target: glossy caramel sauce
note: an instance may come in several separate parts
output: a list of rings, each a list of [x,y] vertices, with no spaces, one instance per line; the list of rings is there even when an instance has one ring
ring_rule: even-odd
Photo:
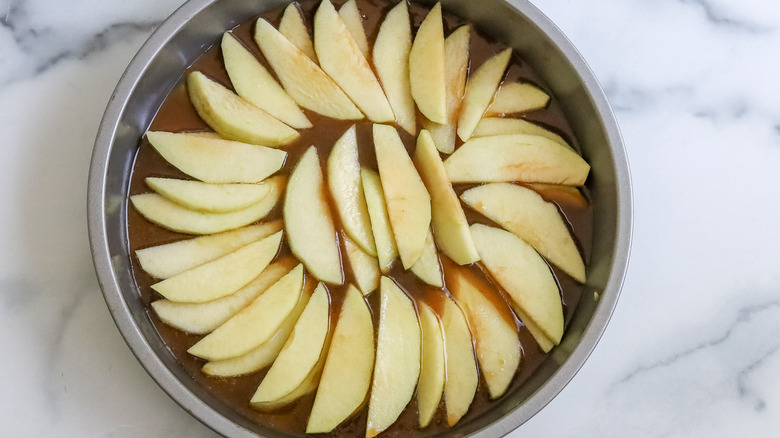
[[[290,405],[270,413],[253,410],[248,403],[267,371],[231,378],[210,377],[199,370],[206,361],[190,355],[185,351],[203,337],[186,333],[162,323],[151,309],[150,302],[162,298],[149,287],[157,281],[141,270],[134,254],[131,261],[142,301],[159,334],[183,368],[194,380],[248,419],[294,436],[303,436],[315,393],[310,393]],[[496,304],[507,323],[517,326],[523,355],[519,369],[506,394],[514,392],[546,358],[528,331],[506,304],[506,294],[475,265],[459,268],[440,253],[445,271],[445,288],[441,290],[427,285],[401,267],[400,260],[396,260],[389,274],[413,300],[426,302],[438,311],[446,290],[447,272],[453,269],[468,269],[483,280],[483,294]],[[218,40],[190,67],[162,104],[150,126],[150,130],[181,132],[212,131],[198,116],[188,97],[184,81],[187,72],[199,70],[232,90],[231,84],[223,64]],[[351,125],[356,124],[361,166],[377,170],[370,123],[366,121],[338,121],[304,110],[315,127],[300,131],[300,138],[284,148],[289,154],[279,174],[288,175],[306,148],[315,144],[325,173],[325,162],[334,143]],[[558,206],[578,244],[587,266],[590,258],[592,230],[592,209],[586,192],[553,186],[527,185]],[[143,137],[140,144],[132,171],[129,195],[150,192],[143,179],[150,176],[190,179],[164,160]],[[194,237],[169,231],[148,222],[132,208],[128,208],[128,234],[131,253],[139,249]],[[425,436],[448,430],[443,402],[429,427],[419,431],[415,396],[396,422],[381,435],[389,437]],[[561,135],[578,150],[577,142],[554,95],[548,108],[527,114],[524,118],[539,123]],[[357,0],[369,42],[374,40],[383,17],[394,4],[383,0]],[[571,319],[584,287],[555,267],[550,266],[560,287],[566,326]],[[472,27],[470,71],[506,47]],[[514,53],[504,81],[526,81],[548,90],[541,78]],[[364,436],[367,411],[365,403],[359,411],[326,436]],[[461,425],[479,416],[493,406],[481,376],[477,393],[468,413],[460,421]],[[268,68],[252,37],[255,19],[251,19],[230,31]],[[336,324],[346,286],[328,286],[332,299],[331,324]],[[310,28],[319,1],[306,0],[299,5]],[[410,4],[413,31],[420,25],[428,10],[422,6]],[[445,37],[466,21],[444,12]],[[464,206],[469,223],[483,223],[498,226],[483,216]],[[376,324],[378,320],[379,294],[375,291],[367,299]],[[414,152],[415,138],[399,128],[402,140],[410,154]],[[283,11],[279,9],[259,15],[277,26]],[[281,218],[281,201],[264,220]],[[277,258],[290,256],[291,252],[284,240]],[[454,187],[458,195],[473,185],[459,184]],[[345,262],[344,271],[348,284],[354,276]],[[335,206],[331,206],[336,227],[341,228]],[[423,116],[418,112],[418,128],[422,126]],[[307,273],[307,282],[316,281]],[[337,8],[344,1],[335,1]]]

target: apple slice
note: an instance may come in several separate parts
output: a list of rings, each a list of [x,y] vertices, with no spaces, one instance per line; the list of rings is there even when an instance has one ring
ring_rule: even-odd
[[[371,389],[366,428],[366,438],[373,438],[393,424],[412,398],[420,374],[421,339],[420,327],[413,303],[390,278],[383,276],[381,280],[379,320],[376,360]]]
[[[551,263],[559,267],[578,282],[584,283],[586,278],[584,262],[563,218],[554,204],[547,202],[535,191],[518,185],[506,183],[493,183],[475,187],[464,192],[460,197],[466,204],[522,239],[529,244]]]
[[[187,76],[187,86],[191,100],[199,116],[213,129],[221,136],[227,139],[272,147],[285,145],[295,140],[299,135],[297,131],[260,109],[244,100],[223,86],[208,78],[200,72],[194,71]]]
[[[411,91],[409,71],[409,55],[412,44],[412,39],[410,19],[406,1],[400,2],[387,13],[380,27],[374,43],[373,56],[373,63],[377,73],[396,118],[396,123],[403,129],[413,135],[416,134],[416,110]]]
[[[485,117],[479,123],[474,133],[474,137],[481,137],[498,135],[519,134],[536,135],[544,137],[570,148],[567,142],[559,135],[537,124],[519,118]]]
[[[280,21],[279,28],[279,32],[298,48],[316,64],[318,61],[314,49],[312,40],[300,11],[295,3],[290,3],[286,8]]]
[[[343,278],[337,237],[334,224],[325,196],[324,180],[316,147],[312,145],[302,156],[291,174],[283,209],[283,213],[289,246],[293,253],[315,277],[322,281],[335,284],[343,284]]]
[[[502,300],[489,284],[466,268],[459,267],[450,262],[444,266],[448,289],[464,312],[475,341],[477,359],[491,398],[495,399],[503,395],[509,386],[519,366],[521,359],[520,343],[515,323],[507,304],[501,305]],[[488,297],[492,295],[497,299],[492,300]]]
[[[431,197],[431,214],[435,240],[437,245],[443,253],[460,265],[469,264],[479,260],[479,256],[474,245],[464,212],[453,189],[443,163],[431,137],[425,129],[418,136],[414,160],[423,181]]]
[[[501,114],[511,114],[524,113],[545,108],[549,102],[550,96],[545,92],[539,88],[529,83],[508,83],[501,86],[496,93],[492,102],[488,108],[485,114],[489,116]]]
[[[364,403],[369,388],[374,362],[374,335],[371,313],[360,293],[351,284],[347,290],[332,337],[329,349],[306,429],[306,434],[326,433],[331,431],[355,412]]]
[[[258,371],[271,365],[278,356],[294,328],[296,323],[307,304],[316,285],[312,277],[305,280],[301,297],[291,313],[285,319],[276,333],[270,339],[242,355],[226,359],[208,362],[202,367],[202,371],[210,376],[228,377],[244,375]]]
[[[438,255],[436,249],[433,233],[429,230],[426,236],[424,249],[421,255],[410,269],[419,279],[428,284],[439,288],[443,287],[442,273]]]
[[[533,183],[548,183],[580,186],[584,184],[591,166],[574,151],[544,137],[531,135],[516,134],[475,138],[465,143],[443,163],[452,183],[473,182],[504,182],[515,181]]]
[[[258,184],[213,184],[190,180],[185,180],[169,178],[147,177],[144,182],[157,193],[186,208],[208,212],[222,213],[245,209],[261,201],[271,191],[271,187],[262,183]]]
[[[307,377],[316,371],[323,359],[329,326],[330,306],[330,298],[327,290],[321,282],[315,290],[283,348],[260,384],[250,402],[254,408],[265,409],[278,407],[278,402],[283,399],[303,384]]]
[[[477,365],[474,354],[471,334],[466,320],[460,308],[449,298],[445,298],[441,317],[443,331],[446,362],[446,375],[444,389],[444,397],[447,414],[447,422],[450,427],[454,426],[468,410],[474,398],[478,384],[478,376]]]
[[[150,143],[164,159],[189,176],[210,183],[255,183],[265,179],[277,171],[283,166],[287,153],[281,150],[243,143],[197,134],[147,131],[146,136]]]
[[[376,258],[366,253],[344,233],[343,237],[345,253],[358,287],[364,295],[368,295],[379,287],[380,269]]]
[[[491,275],[536,326],[556,345],[560,342],[563,332],[563,311],[558,286],[547,264],[532,247],[510,232],[480,224],[472,224],[471,231],[484,266]]]
[[[203,264],[232,252],[247,244],[269,236],[282,229],[282,220],[276,220],[269,222],[245,227],[217,234],[198,237],[142,249],[136,251],[136,255],[143,270],[153,277],[161,279],[165,279]]]
[[[374,124],[373,129],[374,144],[379,172],[390,222],[403,266],[407,270],[419,259],[425,247],[425,239],[430,227],[431,217],[430,197],[395,128],[391,126]]]
[[[361,169],[361,176],[362,181],[373,234],[377,250],[377,256],[381,272],[387,275],[393,262],[398,256],[398,247],[391,226],[383,189],[381,183],[379,175],[375,172],[367,169]]]
[[[364,57],[368,60],[370,56],[369,49],[369,45],[363,25],[362,21],[362,17],[355,0],[349,0],[341,6],[339,10],[339,15],[355,41]]]
[[[288,125],[294,128],[301,129],[310,128],[312,124],[301,110],[267,70],[242,43],[226,31],[223,35],[221,46],[225,68],[237,94],[247,101]]]
[[[246,307],[228,320],[210,334],[200,340],[189,349],[188,353],[211,361],[222,360],[242,355],[271,339],[278,331],[286,319],[293,311],[302,294],[303,280],[303,266],[299,264]]]
[[[342,90],[316,63],[265,20],[261,18],[256,23],[254,39],[282,85],[289,95],[300,106],[328,117],[345,120],[355,120],[362,119],[363,115]]]
[[[256,278],[234,293],[212,301],[201,303],[185,303],[175,302],[165,299],[155,301],[150,304],[160,319],[167,324],[189,333],[196,334],[208,334],[246,306],[269,287],[290,271],[293,266],[293,259],[285,259],[285,260],[271,264]]]
[[[412,96],[423,115],[433,122],[444,124],[448,123],[447,114],[445,79],[445,55],[441,4],[437,3],[431,10],[423,21],[418,29],[409,53],[409,71]]]
[[[149,221],[169,230],[190,234],[211,234],[238,228],[253,223],[265,217],[276,204],[285,185],[284,177],[275,177],[266,181],[271,190],[260,202],[244,209],[226,213],[209,213],[190,210],[168,200],[160,195],[151,193],[135,195],[129,197],[135,209]]]
[[[545,334],[541,329],[524,311],[520,306],[513,302],[512,307],[515,311],[518,317],[523,323],[536,341],[542,351],[545,353],[549,352],[556,344],[548,337]]]
[[[458,122],[457,133],[461,140],[466,141],[471,138],[476,127],[492,100],[507,67],[512,53],[512,48],[507,48],[484,62],[468,80],[462,104]]]
[[[428,120],[424,122],[425,127],[430,133],[438,150],[449,155],[454,151],[456,139],[457,120],[465,90],[469,59],[470,34],[471,30],[469,25],[463,25],[446,38],[444,43],[445,55],[445,73],[446,89],[447,123],[441,124]]]
[[[392,122],[395,118],[392,110],[377,79],[355,40],[339,15],[329,0],[322,0],[314,17],[314,45],[321,67],[344,91],[367,117],[374,122]]]
[[[445,378],[445,365],[444,342],[439,319],[427,304],[420,303],[419,308],[419,313],[422,336],[422,351],[420,375],[417,392],[417,398],[419,421],[420,428],[424,428],[429,425],[439,405],[443,393]]]
[[[345,231],[365,252],[372,256],[376,256],[376,247],[372,233],[370,221],[361,179],[355,126],[350,127],[333,146],[327,162],[327,169],[328,185]]]
[[[235,251],[217,259],[159,282],[152,285],[151,288],[172,302],[201,303],[221,298],[237,291],[259,275],[273,259],[278,251],[283,233],[280,231],[263,239],[249,244]]]

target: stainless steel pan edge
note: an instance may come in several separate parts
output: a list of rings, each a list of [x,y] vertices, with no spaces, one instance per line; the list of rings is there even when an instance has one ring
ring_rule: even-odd
[[[184,373],[160,339],[140,303],[130,267],[127,240],[126,220],[129,173],[140,138],[160,104],[186,68],[226,30],[264,10],[285,4],[287,0],[190,0],[170,16],[150,37],[131,62],[119,82],[108,104],[96,138],[90,170],[88,190],[88,227],[96,273],[111,314],[128,345],[152,378],[189,413],[219,433],[232,437],[279,437],[284,435],[257,425],[236,414],[198,385]],[[473,21],[477,26],[513,47],[540,73],[563,106],[581,144],[583,154],[593,167],[588,184],[595,207],[594,242],[586,291],[562,342],[534,375],[519,390],[502,398],[489,413],[448,431],[447,436],[497,437],[505,435],[525,422],[552,400],[576,374],[594,348],[604,330],[615,307],[627,269],[632,229],[632,203],[630,170],[618,126],[604,94],[583,58],[558,28],[527,0],[516,0],[510,4],[500,0],[484,1],[452,0],[443,2],[444,8]]]

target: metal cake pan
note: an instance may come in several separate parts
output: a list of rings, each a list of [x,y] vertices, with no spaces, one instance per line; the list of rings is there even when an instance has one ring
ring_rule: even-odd
[[[220,434],[230,437],[281,437],[285,435],[257,424],[236,413],[191,379],[178,364],[157,333],[140,300],[131,269],[126,223],[128,190],[131,168],[139,143],[161,103],[189,65],[218,40],[223,32],[263,11],[285,5],[289,0],[190,0],[170,16],[149,38],[128,66],[110,99],[98,132],[93,152],[88,185],[88,220],[90,241],[97,276],[109,309],[124,339],[148,373],[183,409]],[[486,414],[448,430],[447,436],[497,437],[506,435],[529,419],[554,398],[576,374],[594,348],[605,329],[616,305],[626,272],[630,248],[632,221],[632,199],[629,167],[618,126],[603,91],[582,57],[558,28],[527,0],[514,0],[511,4],[501,0],[443,0],[443,8],[472,22],[483,31],[514,48],[540,75],[561,104],[592,170],[587,183],[594,204],[594,239],[588,280],[580,303],[562,341],[533,375],[516,391],[506,395]]]

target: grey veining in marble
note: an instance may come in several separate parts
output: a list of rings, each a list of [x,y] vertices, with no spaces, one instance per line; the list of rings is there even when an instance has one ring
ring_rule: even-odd
[[[780,257],[780,189],[777,180],[780,173],[780,3],[763,0],[620,0],[588,1],[536,0],[535,4],[561,27],[588,60],[613,104],[625,138],[634,180],[636,220],[631,264],[624,290],[608,331],[584,368],[553,402],[511,436],[518,437],[690,437],[777,436],[780,429]],[[213,437],[213,433],[182,411],[146,375],[122,341],[106,309],[94,277],[87,240],[85,207],[87,171],[95,132],[113,87],[138,47],[180,1],[106,1],[0,0],[0,211],[0,344],[5,347],[0,384],[0,423],[8,436],[167,437]]]

